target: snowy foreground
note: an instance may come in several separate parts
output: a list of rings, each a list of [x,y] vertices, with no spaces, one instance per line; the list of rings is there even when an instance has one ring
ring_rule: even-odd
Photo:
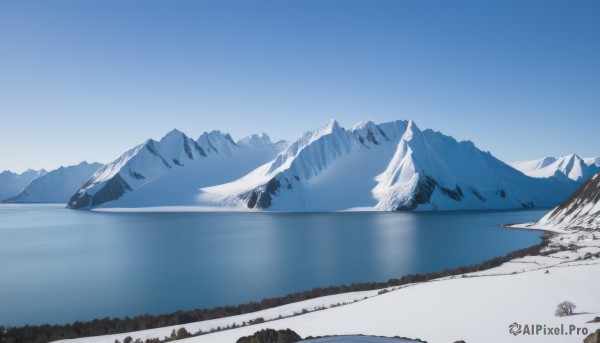
[[[570,325],[587,330],[588,334],[600,329],[600,323],[586,323],[600,315],[600,294],[597,289],[600,282],[600,232],[557,232],[545,250],[552,253],[546,256],[532,256],[513,260],[496,268],[480,272],[444,278],[418,284],[414,284],[391,289],[388,293],[380,294],[376,291],[358,292],[319,298],[243,315],[214,320],[130,333],[68,340],[68,342],[113,342],[116,338],[122,342],[126,336],[143,339],[157,337],[164,338],[174,329],[184,326],[190,332],[237,324],[262,316],[267,322],[190,338],[177,342],[231,342],[265,328],[281,329],[290,328],[301,336],[352,335],[357,334],[392,337],[397,336],[421,339],[432,343],[461,341],[472,342],[582,342],[586,335],[515,335],[509,334],[509,326],[515,322],[523,327],[527,325],[541,325],[549,328],[563,326],[568,332]],[[554,317],[554,311],[557,304],[566,300],[578,305],[572,317]],[[290,316],[304,310],[311,311],[303,315]],[[560,247],[572,249],[560,251]],[[337,303],[346,305],[331,307]],[[281,316],[285,318],[270,321]],[[323,307],[327,309],[314,311]]]

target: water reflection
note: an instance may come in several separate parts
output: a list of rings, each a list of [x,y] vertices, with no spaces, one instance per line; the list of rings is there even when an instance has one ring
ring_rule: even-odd
[[[545,211],[450,213],[209,213],[97,213],[67,210],[57,205],[0,205],[0,324],[13,325],[68,322],[107,316],[118,316],[168,312],[177,310],[240,303],[318,287],[359,282],[380,281],[410,273],[422,273],[474,263],[537,243],[540,233],[493,228],[490,224],[529,221],[539,218]]]

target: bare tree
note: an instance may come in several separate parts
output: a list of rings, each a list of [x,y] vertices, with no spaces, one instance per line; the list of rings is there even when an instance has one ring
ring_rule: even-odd
[[[569,301],[563,301],[557,305],[557,309],[555,311],[555,316],[563,317],[564,316],[570,316],[573,314],[573,310],[577,307],[576,306],[575,304]]]

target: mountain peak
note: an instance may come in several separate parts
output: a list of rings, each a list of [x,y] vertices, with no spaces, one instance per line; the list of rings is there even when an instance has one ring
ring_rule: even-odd
[[[407,128],[404,134],[400,140],[407,141],[407,142],[413,140],[416,136],[420,136],[422,132],[412,120],[408,120]]]
[[[160,142],[182,137],[187,138],[187,136],[182,132],[175,128],[174,128],[161,138]]]
[[[510,165],[529,176],[539,178],[558,177],[562,178],[560,174],[572,180],[582,183],[600,170],[600,165],[593,164],[593,160],[587,159],[583,159],[576,154],[572,154],[558,157],[548,157],[531,161],[512,162]]]
[[[367,128],[369,128],[377,126],[377,124],[372,120],[366,120],[368,121],[363,121],[359,122],[352,126],[352,131],[358,131]]]
[[[273,146],[273,144],[269,136],[263,132],[252,134],[241,139],[237,143],[238,145],[253,148],[264,148],[268,147]]]
[[[333,118],[329,120],[323,128],[326,131],[331,132],[341,129],[341,127],[336,119]]]

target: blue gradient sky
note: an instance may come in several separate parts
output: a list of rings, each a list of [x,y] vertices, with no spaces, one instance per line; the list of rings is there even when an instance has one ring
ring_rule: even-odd
[[[0,169],[52,168],[85,160],[107,162],[149,137],[158,138],[175,127],[195,138],[204,130],[220,129],[229,132],[236,138],[262,130],[276,139],[292,139],[334,117],[347,127],[362,120],[414,119],[420,128],[431,128],[461,139],[468,139],[506,161],[574,153],[586,156],[599,155],[600,99],[600,1],[210,1],[0,1]]]

